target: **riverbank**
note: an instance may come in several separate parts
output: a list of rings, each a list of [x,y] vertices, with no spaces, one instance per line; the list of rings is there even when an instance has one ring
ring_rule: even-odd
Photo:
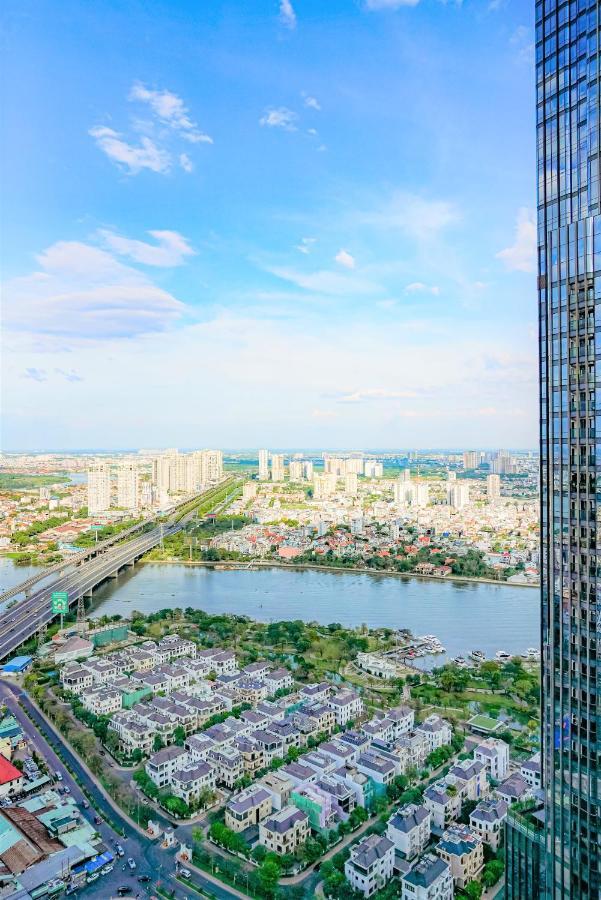
[[[411,572],[397,572],[389,570],[380,570],[368,568],[351,568],[305,563],[297,563],[281,562],[274,560],[259,560],[251,562],[221,561],[189,560],[174,558],[157,560],[141,558],[140,563],[147,565],[180,565],[192,568],[200,567],[223,571],[231,570],[242,571],[249,571],[274,568],[289,571],[311,571],[359,575],[363,574],[374,576],[385,577],[389,576],[403,580],[417,579],[438,582],[450,582],[464,584],[487,584],[491,585],[524,588],[540,588],[540,582],[528,583],[511,582],[480,577],[469,577],[453,575],[440,576]]]

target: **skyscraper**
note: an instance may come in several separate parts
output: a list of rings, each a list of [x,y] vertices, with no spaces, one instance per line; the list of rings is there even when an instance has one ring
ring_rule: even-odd
[[[137,510],[139,506],[139,472],[136,463],[124,463],[118,467],[117,474],[117,506],[129,510]]]
[[[595,306],[601,299],[601,219],[599,201],[599,0],[536,0],[537,157],[538,171],[538,285],[540,352],[542,635],[542,752],[545,808],[510,817],[507,833],[507,897],[597,900],[601,893],[601,679],[599,642],[601,626],[601,572],[597,557],[596,509],[601,450],[595,443],[596,386],[601,380],[601,367],[596,371],[595,325],[601,325]],[[534,872],[539,857],[543,866]]]
[[[269,478],[269,451],[265,449],[261,449],[259,452],[259,471],[258,476],[260,481],[267,481]]]
[[[487,477],[487,495],[489,502],[496,500],[500,498],[500,476],[497,474],[489,474]]]
[[[111,504],[111,476],[110,467],[104,463],[95,463],[89,466],[87,476],[87,494],[88,512],[91,517],[109,509]]]
[[[284,454],[271,454],[271,477],[273,482],[281,482],[284,480],[285,466]]]

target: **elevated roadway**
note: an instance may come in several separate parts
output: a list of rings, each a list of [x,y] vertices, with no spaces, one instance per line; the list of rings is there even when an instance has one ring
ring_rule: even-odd
[[[89,550],[96,550],[94,554],[87,552],[84,558],[76,557],[41,573],[41,577],[31,585],[32,579],[12,589],[11,597],[24,592],[24,600],[0,611],[0,661],[10,655],[56,617],[51,608],[51,595],[55,592],[67,592],[69,606],[77,603],[82,597],[89,596],[95,588],[108,578],[115,577],[123,567],[134,565],[137,560],[160,543],[164,538],[181,530],[189,519],[195,515],[197,505],[214,494],[220,496],[222,488],[231,483],[234,493],[238,482],[228,479],[210,491],[188,498],[171,511],[168,522],[147,529],[153,520],[147,520],[127,533],[138,531],[142,526],[145,530],[128,540],[123,540],[125,532],[114,536],[117,540],[102,543]],[[230,493],[225,500],[220,499],[214,508],[220,509],[230,500]],[[25,584],[31,592],[26,594]]]

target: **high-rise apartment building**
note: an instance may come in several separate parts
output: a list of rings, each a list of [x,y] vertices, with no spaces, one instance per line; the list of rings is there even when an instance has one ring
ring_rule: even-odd
[[[280,482],[284,481],[285,465],[285,459],[283,454],[272,454],[271,459],[271,477],[273,482]]]
[[[104,463],[95,463],[88,468],[87,479],[87,498],[88,512],[90,516],[106,511],[111,507],[111,474],[110,467]]]
[[[480,464],[480,453],[477,451],[465,451],[463,454],[463,466],[465,470],[472,470],[478,468]]]
[[[545,800],[544,809],[514,814],[508,818],[506,892],[508,899],[597,900],[601,895],[601,574],[597,517],[601,476],[601,448],[595,441],[596,391],[601,385],[601,362],[595,358],[600,345],[595,330],[601,326],[601,233],[599,132],[600,120],[600,0],[536,0],[536,64],[538,200],[538,286],[540,354],[542,670],[542,772]]]
[[[457,510],[461,509],[469,504],[470,498],[470,491],[469,484],[465,481],[454,481],[456,482],[451,482],[448,488],[448,502],[450,506]]]
[[[117,470],[117,507],[129,510],[137,510],[139,507],[139,475],[138,466],[134,463],[122,463]]]
[[[376,460],[364,460],[364,473],[366,477],[371,478],[379,478],[383,477],[383,463]]]
[[[499,499],[501,494],[500,485],[500,476],[497,474],[489,474],[487,477],[487,497],[490,502]]]
[[[202,487],[218,483],[223,477],[223,453],[219,450],[214,450],[206,449],[200,452],[200,486]]]
[[[352,496],[356,496],[358,489],[358,475],[354,472],[350,472],[345,475],[345,494]]]
[[[290,480],[294,482],[298,482],[303,480],[304,476],[304,468],[302,460],[295,459],[290,461],[289,468]]]
[[[258,476],[260,481],[267,481],[269,478],[269,451],[266,449],[260,449],[259,452],[258,463],[259,461],[259,471]]]

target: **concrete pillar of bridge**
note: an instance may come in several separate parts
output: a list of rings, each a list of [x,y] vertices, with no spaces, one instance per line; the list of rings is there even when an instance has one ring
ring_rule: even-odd
[[[109,574],[108,577],[113,579],[117,579],[118,578],[119,570],[115,570],[114,572]]]

